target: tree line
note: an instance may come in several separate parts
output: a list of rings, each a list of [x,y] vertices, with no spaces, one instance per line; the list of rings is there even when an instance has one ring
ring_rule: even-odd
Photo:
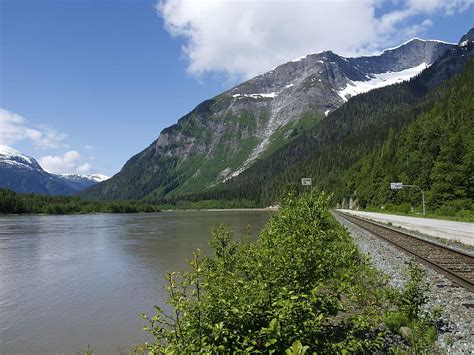
[[[127,213],[150,212],[160,212],[159,207],[138,201],[121,201],[105,202],[85,200],[75,196],[49,196],[33,194],[17,193],[7,189],[0,189],[0,214],[61,214],[84,213]]]
[[[233,200],[254,200],[257,206],[266,206],[278,200],[278,196],[287,189],[301,189],[300,182],[301,177],[312,177],[318,191],[329,191],[333,193],[333,205],[352,196],[362,208],[395,206],[403,210],[420,207],[419,192],[407,190],[394,192],[389,189],[390,182],[395,181],[418,185],[427,192],[427,206],[430,212],[452,215],[468,215],[473,208],[473,153],[474,114],[473,109],[474,63],[471,59],[462,72],[449,81],[432,88],[425,84],[427,74],[423,74],[410,81],[376,90],[354,97],[311,130],[281,148],[265,159],[258,161],[250,168],[235,178],[211,190],[184,197],[191,201],[214,199]]]

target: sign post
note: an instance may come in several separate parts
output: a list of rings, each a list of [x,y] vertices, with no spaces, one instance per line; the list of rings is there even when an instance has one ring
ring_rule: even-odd
[[[312,179],[310,178],[302,178],[301,181],[302,186],[307,186],[309,190],[313,191],[312,190]]]
[[[312,179],[310,178],[302,178],[301,180],[301,184],[304,186],[312,186]]]
[[[398,190],[403,188],[403,184],[400,182],[393,182],[390,184],[390,188],[393,190]]]
[[[390,188],[393,190],[400,190],[404,188],[405,187],[416,188],[420,190],[422,197],[422,202],[423,216],[425,216],[425,199],[424,192],[419,186],[415,185],[404,185],[403,183],[399,182],[393,182],[390,184]]]

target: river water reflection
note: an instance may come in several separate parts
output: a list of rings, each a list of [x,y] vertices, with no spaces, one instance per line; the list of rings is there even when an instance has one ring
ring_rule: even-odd
[[[269,218],[270,213],[265,211],[193,211],[189,212],[166,212],[155,214],[106,214],[59,216],[14,216],[0,217],[0,354],[19,353],[63,353],[74,354],[89,344],[96,354],[119,352],[120,348],[143,342],[147,335],[141,330],[143,323],[137,315],[142,312],[152,312],[154,303],[160,305],[165,295],[163,275],[170,271],[184,268],[189,257],[197,247],[207,251],[211,228],[221,223],[233,226],[236,234],[244,233],[249,225],[257,232]]]

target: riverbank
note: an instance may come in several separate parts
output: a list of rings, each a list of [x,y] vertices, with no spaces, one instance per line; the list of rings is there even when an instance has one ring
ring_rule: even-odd
[[[218,212],[222,212],[243,211],[264,211],[277,212],[279,209],[279,207],[268,207],[266,208],[224,208],[220,209],[216,208],[212,209],[173,209],[163,210],[163,212],[193,212],[197,211]]]
[[[419,306],[424,304],[423,289],[419,276],[422,272],[415,263],[408,269],[409,281],[401,291],[386,286],[385,279],[357,250],[351,238],[327,211],[328,198],[323,194],[316,196],[306,195],[300,196],[289,195],[282,199],[282,208],[262,230],[258,239],[247,238],[235,239],[231,231],[222,226],[214,231],[210,244],[213,251],[204,258],[199,250],[190,259],[187,272],[172,272],[167,275],[168,304],[174,309],[171,315],[161,308],[156,308],[156,314],[142,315],[154,340],[143,346],[152,353],[276,352],[363,353],[398,351],[423,351],[429,348],[437,335],[432,315],[423,313]]]

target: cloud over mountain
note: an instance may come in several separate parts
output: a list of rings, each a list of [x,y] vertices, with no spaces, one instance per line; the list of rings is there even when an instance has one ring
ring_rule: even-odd
[[[473,0],[457,0],[453,1],[433,0],[402,0],[389,3],[375,0],[341,1],[287,1],[265,0],[218,1],[210,0],[195,1],[191,0],[164,0],[158,2],[156,9],[165,22],[165,27],[170,34],[184,39],[183,54],[188,62],[188,73],[198,76],[212,72],[222,73],[234,79],[244,79],[268,70],[284,62],[309,53],[328,49],[344,55],[367,53],[421,34],[434,23],[431,17],[437,14],[450,15],[464,11],[473,4]]]
[[[66,137],[66,135],[48,127],[33,127],[27,122],[25,118],[17,114],[4,109],[0,108],[0,144],[10,145],[19,141],[28,140],[30,141],[40,148],[54,148],[64,146],[63,142]]]

